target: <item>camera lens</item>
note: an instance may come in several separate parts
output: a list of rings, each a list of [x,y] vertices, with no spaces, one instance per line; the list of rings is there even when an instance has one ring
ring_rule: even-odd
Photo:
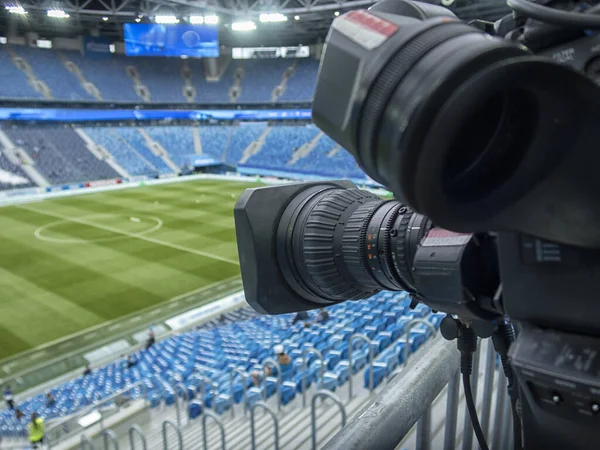
[[[329,302],[367,298],[381,290],[414,290],[414,281],[412,275],[412,263],[419,243],[431,226],[431,221],[396,201],[385,201],[367,191],[356,189],[333,189],[329,186],[316,186],[301,193],[287,207],[279,224],[277,238],[277,251],[280,266],[288,284],[306,299],[320,303],[325,299]]]

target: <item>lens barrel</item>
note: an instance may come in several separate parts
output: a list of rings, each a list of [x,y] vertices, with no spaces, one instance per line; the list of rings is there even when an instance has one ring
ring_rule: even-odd
[[[418,244],[432,225],[428,218],[418,214],[396,201],[386,201],[367,191],[358,189],[335,189],[325,186],[316,186],[303,192],[291,201],[283,214],[277,230],[277,249],[278,261],[287,282],[307,299],[321,303],[325,300],[331,302],[368,298],[381,290],[401,290],[414,291],[414,281],[412,275],[412,265]]]

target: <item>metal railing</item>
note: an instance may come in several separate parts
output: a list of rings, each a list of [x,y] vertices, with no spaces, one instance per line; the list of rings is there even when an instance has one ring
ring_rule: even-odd
[[[407,447],[422,450],[434,448],[471,450],[477,444],[474,440],[470,419],[457,434],[458,417],[462,412],[464,398],[460,385],[461,375],[459,371],[460,355],[456,347],[456,342],[446,340],[436,332],[433,339],[429,339],[419,353],[412,355],[401,370],[394,373],[394,377],[358,412],[356,416],[325,445],[324,450],[353,449],[371,449],[384,450]],[[511,448],[514,438],[511,425],[511,406],[507,391],[507,383],[502,368],[496,368],[496,353],[491,342],[485,343],[480,340],[473,361],[473,379],[481,378],[478,395],[479,401],[475,401],[485,437],[492,449]],[[410,323],[405,334],[409,336],[412,326],[424,322],[420,319]],[[473,397],[477,393],[473,386]],[[443,389],[448,390],[441,396]]]
[[[417,425],[416,444],[417,448],[421,450],[430,450],[431,432],[431,405],[424,410]],[[402,336],[407,340],[404,349],[405,354],[404,357],[404,368],[408,364],[408,360],[410,355],[410,334],[412,330],[416,325],[423,324],[427,326],[432,333],[432,336],[436,336],[437,331],[433,324],[426,320],[417,318],[412,320],[407,324],[405,334]]]
[[[216,399],[216,394],[218,390],[216,384],[209,378],[205,376],[198,374],[194,374],[189,380],[199,380],[198,386],[200,387],[200,400],[203,411],[205,409],[205,405],[206,385],[208,384],[211,388],[211,392],[213,392],[213,398]]]
[[[356,416],[325,445],[324,449],[376,449],[380,450],[395,449],[404,437],[430,407],[431,403],[438,395],[458,369],[460,357],[455,342],[446,341],[441,336],[437,336],[428,348],[413,358],[403,371],[396,376],[393,381],[383,386],[380,392],[374,396]]]
[[[302,379],[302,404],[304,409],[306,406],[306,389],[307,391],[306,381],[308,368],[307,357],[308,354],[311,353],[315,354],[320,361],[320,387],[324,386],[324,369],[325,361],[323,355],[319,350],[312,346],[307,346],[309,347],[305,347],[302,353],[302,364],[303,368]]]
[[[251,445],[251,450],[256,450],[255,422],[255,410],[260,407],[272,417],[274,426],[274,450],[279,450],[279,422],[276,413],[268,406],[263,402],[259,401],[253,405],[250,409]]]
[[[317,438],[316,415],[316,402],[318,398],[328,398],[334,402],[338,407],[340,411],[341,415],[341,427],[343,428],[346,424],[346,420],[347,416],[345,408],[343,404],[339,398],[334,394],[329,391],[325,390],[318,390],[314,395],[311,402],[311,420],[312,434],[311,438],[312,442],[312,449],[317,450]]]
[[[222,450],[226,450],[226,442],[225,429],[223,424],[218,415],[210,411],[204,411],[204,414],[202,418],[202,428],[203,450],[209,450],[208,445],[206,429],[206,422],[208,418],[211,418],[217,425],[220,430],[221,440],[221,446]]]
[[[139,387],[142,389],[144,403],[148,406],[147,397],[147,389],[143,381],[141,381],[116,392],[98,402],[83,408],[75,414],[69,416],[61,420],[54,421],[46,430],[46,436],[49,446],[58,444],[63,440],[80,432],[84,429],[77,423],[80,418],[111,403],[116,399]],[[104,429],[103,419],[105,415],[100,411],[100,421],[101,429]]]
[[[277,385],[278,407],[278,412],[281,411],[282,401],[282,391],[281,393],[282,385],[282,380],[281,365],[274,359],[270,358],[266,358],[263,362],[263,371],[269,366],[273,366],[277,371]],[[267,396],[267,386],[266,377],[264,377],[264,381],[263,400],[267,401],[266,400]]]
[[[189,398],[186,386],[182,382],[178,382],[173,384],[174,405],[175,405],[177,426],[181,428],[181,417],[179,397],[179,392],[182,392],[185,403],[189,403]]]
[[[113,450],[119,450],[119,448],[118,439],[116,435],[112,430],[108,429],[107,429],[103,431],[103,442],[104,450],[109,450],[109,443],[112,443],[112,446]]]
[[[135,450],[136,446],[135,445],[135,435],[137,435],[142,444],[142,450],[147,450],[147,442],[143,430],[137,425],[133,425],[128,431],[130,447],[130,450]]]
[[[174,429],[177,435],[178,439],[178,450],[183,450],[183,439],[180,427],[175,424],[171,421],[168,420],[163,422],[162,426],[163,450],[169,450],[168,439],[167,428],[170,427]]]
[[[230,395],[231,417],[235,417],[235,413],[234,408],[235,404],[233,387],[234,383],[234,379],[236,374],[242,378],[244,402],[244,414],[247,407],[247,383],[248,373],[242,369],[238,367],[235,368],[230,371]],[[217,398],[213,398],[213,404],[216,399]]]
[[[374,376],[373,371],[374,353],[373,344],[371,340],[365,334],[355,333],[349,337],[348,359],[349,371],[348,386],[349,400],[351,400],[353,396],[353,368],[352,364],[353,342],[356,340],[360,340],[364,342],[368,345],[369,353],[369,392],[372,393],[374,388]]]
[[[93,443],[86,435],[82,434],[80,440],[80,449],[83,450],[95,450],[95,447]]]

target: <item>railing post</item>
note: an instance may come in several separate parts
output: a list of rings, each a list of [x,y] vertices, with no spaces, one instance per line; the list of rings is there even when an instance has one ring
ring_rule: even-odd
[[[432,332],[433,337],[438,332],[433,325],[429,322],[423,319],[416,318],[412,320],[407,324],[405,333],[402,337],[406,339],[406,343],[404,351],[405,351],[404,360],[404,367],[407,364],[410,353],[410,333],[415,325],[423,324],[429,327]]]
[[[119,450],[118,439],[116,435],[112,430],[108,429],[107,429],[103,431],[103,440],[104,450],[108,450],[109,448],[109,441],[112,442],[114,450]]]
[[[499,373],[499,378],[495,412],[494,419],[493,437],[492,448],[495,449],[499,449],[503,439],[502,434],[504,431],[504,417],[503,413],[504,409],[504,405],[507,399],[507,379],[501,371]]]
[[[326,390],[318,390],[314,395],[311,402],[311,416],[312,438],[312,449],[317,450],[317,439],[316,416],[316,402],[317,398],[321,397],[325,397],[331,399],[338,407],[340,411],[341,415],[341,425],[342,429],[345,426],[347,417],[345,408],[343,404],[338,397],[334,394]]]
[[[278,406],[278,411],[281,411],[282,395],[281,391],[282,385],[282,380],[281,365],[274,359],[270,358],[266,358],[263,362],[263,371],[269,364],[275,367],[277,371],[277,384]],[[266,393],[267,389],[266,376],[264,379],[264,383],[263,400],[267,401],[266,400]]]
[[[183,440],[181,431],[180,427],[176,425],[171,421],[168,420],[163,422],[162,426],[163,448],[164,450],[168,450],[168,446],[167,427],[172,427],[176,431],[178,438],[178,450],[183,450]]]
[[[247,379],[248,375],[245,371],[238,367],[235,367],[230,373],[230,394],[231,416],[232,418],[235,417],[235,413],[234,408],[235,404],[233,387],[235,374],[239,374],[242,379],[243,386],[244,406],[244,412],[246,411],[247,405]],[[217,399],[213,399],[213,405],[215,400]]]
[[[308,346],[303,349],[302,356],[303,371],[302,378],[302,393],[303,397],[302,400],[304,409],[306,406],[306,379],[308,367],[307,360],[306,356],[310,353],[314,353],[321,360],[320,371],[321,384],[320,388],[322,388],[324,383],[324,358],[322,354],[319,350],[312,346]]]
[[[272,417],[274,426],[274,450],[279,450],[279,424],[277,416],[275,412],[268,406],[263,402],[259,401],[253,405],[250,409],[250,416],[251,438],[251,449],[256,450],[255,433],[255,411],[258,406],[263,409]]]
[[[374,388],[374,376],[373,371],[374,353],[372,340],[367,337],[365,334],[356,333],[351,335],[349,339],[349,350],[348,354],[349,370],[349,400],[351,400],[353,396],[353,372],[352,361],[353,343],[355,339],[361,340],[367,344],[369,349],[369,392],[372,393]]]
[[[142,450],[147,450],[147,444],[145,436],[142,429],[137,425],[134,425],[129,429],[128,434],[129,434],[130,450],[135,450],[135,443],[134,436],[137,434],[139,438],[142,443]]]
[[[485,368],[483,398],[481,417],[481,425],[484,435],[487,439],[489,428],[493,388],[494,382],[495,369],[496,353],[494,348],[492,339],[488,340]]]
[[[220,430],[221,438],[221,444],[222,450],[226,450],[226,446],[225,431],[223,424],[220,419],[218,415],[217,415],[211,411],[204,411],[204,414],[202,418],[202,432],[203,446],[204,450],[209,450],[208,448],[206,428],[206,422],[209,417],[216,423]]]
[[[416,450],[431,450],[431,406],[429,406],[423,413],[417,424],[416,441]]]
[[[80,446],[81,450],[95,450],[95,447],[93,443],[86,435],[82,434],[80,440]]]
[[[206,384],[207,384],[211,387],[211,391],[213,392],[214,399],[215,401],[216,399],[216,395],[215,395],[217,390],[212,380],[205,376],[200,375],[198,378],[200,382],[200,388],[201,386],[200,393],[201,397],[200,402],[201,400],[202,409],[204,410],[206,406],[205,403],[206,388]]]
[[[443,450],[455,450],[456,434],[457,421],[459,401],[460,383],[460,374],[458,371],[450,380],[448,383],[447,402],[446,411],[446,420],[444,434],[444,445]]]

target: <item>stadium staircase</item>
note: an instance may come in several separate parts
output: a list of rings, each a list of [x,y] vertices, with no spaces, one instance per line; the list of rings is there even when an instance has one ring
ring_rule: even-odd
[[[275,102],[284,94],[287,87],[287,83],[289,79],[293,76],[297,63],[298,62],[294,61],[291,66],[288,67],[284,70],[281,83],[275,87],[272,93],[271,98],[271,102]]]
[[[37,185],[43,187],[49,186],[50,184],[46,179],[35,167],[35,163],[30,157],[24,149],[18,147],[11,141],[3,130],[0,130],[0,145],[3,149],[3,153],[11,163],[18,167]]]
[[[235,69],[233,76],[233,85],[229,88],[228,92],[229,98],[231,102],[236,102],[242,93],[242,85],[241,87],[242,80],[245,74],[244,70],[241,66]]]
[[[113,155],[108,151],[99,145],[94,142],[89,135],[84,132],[82,128],[75,128],[74,130],[80,137],[85,143],[87,149],[97,158],[105,162],[122,177],[126,178],[130,178],[131,176],[122,166],[118,164]]]
[[[13,63],[17,68],[24,72],[32,88],[43,95],[45,99],[53,99],[52,93],[50,89],[46,83],[38,78],[30,66],[25,59],[15,53],[13,49],[9,47],[7,47],[8,52]]]
[[[193,84],[192,79],[192,71],[190,66],[187,60],[182,60],[182,64],[180,74],[183,80],[184,84],[182,89],[182,93],[187,103],[193,103],[195,100],[197,92]]]
[[[99,89],[92,83],[86,79],[83,73],[78,65],[72,61],[66,58],[65,55],[60,52],[57,52],[57,55],[61,60],[66,69],[70,72],[73,73],[83,88],[87,93],[93,97],[98,101],[103,101],[102,95]]]
[[[270,127],[266,127],[259,137],[254,141],[249,144],[244,151],[240,160],[239,161],[240,165],[246,163],[250,158],[258,153],[264,145],[267,137],[271,129]]]
[[[145,102],[151,102],[151,95],[150,91],[141,81],[140,73],[136,67],[128,64],[125,68],[126,74],[132,79],[133,85],[134,90],[140,99]]]
[[[327,157],[332,158],[341,151],[341,146],[337,145],[327,154]]]
[[[319,132],[312,140],[304,144],[296,151],[295,151],[287,165],[292,165],[301,159],[306,157],[310,155],[310,153],[314,150],[322,136],[324,136],[324,132]]]
[[[194,147],[194,152],[198,154],[202,154],[203,152],[202,146],[202,142],[199,129],[198,127],[192,127],[192,131]]]
[[[158,142],[152,139],[148,133],[142,128],[137,128],[137,131],[142,135],[149,150],[155,155],[161,158],[170,169],[175,173],[179,173],[181,170],[179,166],[173,162],[168,151]]]

